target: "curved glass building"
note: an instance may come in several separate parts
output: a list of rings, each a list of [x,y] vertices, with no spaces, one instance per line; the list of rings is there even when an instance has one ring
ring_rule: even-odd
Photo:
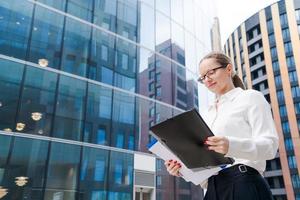
[[[272,108],[273,114],[280,140],[279,151],[276,158],[267,162],[265,177],[271,188],[275,200],[300,200],[300,194],[300,137],[299,133],[300,127],[300,90],[299,86],[300,68],[300,0],[282,0],[271,5],[261,10],[249,18],[236,29],[229,37],[225,45],[225,51],[231,58],[238,72],[248,87],[261,91],[269,102]]]
[[[213,0],[210,4],[197,0],[43,0],[12,0],[0,2],[0,199],[15,200],[25,199],[38,200],[78,200],[127,200],[131,199],[148,200],[170,200],[202,199],[203,194],[201,188],[168,175],[162,162],[147,152],[147,145],[152,139],[149,133],[149,127],[181,112],[204,105],[207,100],[207,93],[199,92],[197,81],[197,64],[202,56],[211,50],[211,40],[210,29],[214,22],[215,11]]]

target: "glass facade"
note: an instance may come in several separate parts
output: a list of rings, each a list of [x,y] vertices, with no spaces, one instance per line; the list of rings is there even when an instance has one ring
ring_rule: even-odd
[[[207,102],[207,94],[198,95],[197,72],[197,64],[202,56],[211,50],[209,35],[214,16],[213,1],[207,10],[204,2],[189,0],[138,1],[134,0],[14,0],[0,2],[0,187],[8,191],[2,199],[50,199],[57,200],[64,199],[71,200],[79,199],[104,200],[134,199],[134,154],[141,152],[147,153],[147,145],[152,139],[149,133],[149,127],[170,117],[192,108],[198,108],[202,101],[200,97],[204,96],[203,102]],[[203,194],[199,187],[168,175],[161,161],[157,159],[156,168],[156,200],[179,199],[194,199],[201,198]]]

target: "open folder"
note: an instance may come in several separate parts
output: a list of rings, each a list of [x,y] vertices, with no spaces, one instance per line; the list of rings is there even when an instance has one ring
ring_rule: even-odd
[[[211,176],[215,174],[223,168],[221,167],[216,167],[208,169],[198,171],[194,171],[190,169],[174,154],[165,146],[157,140],[148,145],[149,151],[153,153],[163,160],[170,160],[170,159],[179,161],[182,165],[180,172],[182,176],[183,179],[188,182],[191,182],[196,185],[201,185]]]
[[[204,143],[207,137],[214,135],[195,108],[194,110],[187,111],[153,126],[149,128],[152,132],[151,134],[163,145],[169,149],[172,153],[182,161],[186,167],[194,171],[212,168],[218,166],[229,164],[232,164],[234,160],[232,158],[226,157],[222,154],[209,150]]]
[[[176,160],[182,164],[180,171],[183,179],[196,185],[200,185],[210,177],[215,174],[228,164],[232,164],[234,160],[216,152],[208,150],[204,142],[206,138],[213,135],[212,131],[209,128],[196,109],[193,109],[166,120],[151,127],[151,133],[157,140],[148,145],[148,150],[164,160]]]

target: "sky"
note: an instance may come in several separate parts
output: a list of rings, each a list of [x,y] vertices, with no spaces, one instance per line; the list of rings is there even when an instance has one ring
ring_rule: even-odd
[[[222,47],[229,36],[238,26],[248,18],[260,10],[264,8],[273,3],[277,2],[277,0],[216,0],[217,4],[217,16],[219,17],[220,25],[221,41],[221,45]]]

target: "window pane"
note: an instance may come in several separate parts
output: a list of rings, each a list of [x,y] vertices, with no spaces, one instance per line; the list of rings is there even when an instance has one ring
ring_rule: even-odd
[[[287,15],[286,13],[282,14],[281,13],[280,18],[281,26],[287,25],[288,22]]]
[[[109,140],[111,132],[110,130],[111,126],[112,99],[112,90],[110,89],[92,84],[89,84],[88,95],[86,115],[86,121],[89,125],[85,126],[84,137],[84,141],[87,142],[106,145],[109,145]]]
[[[82,194],[79,199],[97,199],[102,200],[106,199],[107,190],[108,160],[108,155],[109,151],[101,149],[85,147],[83,149],[83,154],[81,167],[80,178],[80,193]]]
[[[119,0],[118,3],[117,10],[118,8],[117,15],[117,33],[122,36],[134,41],[137,41],[137,1],[127,0]]]
[[[288,54],[292,53],[292,46],[291,42],[286,42],[288,43],[284,43],[285,53]]]
[[[67,12],[71,14],[87,21],[91,21],[92,11],[93,4],[93,0],[68,0],[68,7],[67,5],[68,10]]]
[[[274,32],[273,31],[273,23],[272,19],[271,19],[267,21],[267,25],[268,33]]]
[[[135,79],[127,77],[128,76],[121,75],[117,73],[115,73],[115,81],[114,85],[120,88],[133,92],[135,92],[136,86],[135,88],[136,82],[135,84]]]
[[[79,140],[81,139],[82,125],[84,110],[86,90],[86,83],[80,80],[64,76],[61,76],[59,84],[59,88],[57,100],[56,114],[55,119],[53,136],[66,139]]]
[[[6,164],[9,151],[10,147],[11,137],[9,136],[0,135],[0,164],[1,168]],[[3,178],[3,169],[0,169],[0,182]]]
[[[184,18],[183,13],[183,9],[184,1],[182,0],[172,0],[171,3],[171,18],[175,21],[181,25],[183,25],[183,20]]]
[[[33,4],[26,1],[13,0],[9,1],[0,1],[0,12],[4,19],[0,22],[0,53],[5,55],[22,59],[25,59],[27,49],[28,45],[28,41],[30,33],[30,29],[31,19],[33,8]]]
[[[184,39],[184,29],[180,26],[173,22],[172,22],[171,26],[172,44],[172,59],[182,64],[183,65],[185,65],[184,58],[184,50],[185,46]],[[182,60],[178,59],[177,53],[178,54],[180,54],[183,58]]]
[[[42,199],[42,190],[44,183],[45,178],[44,178],[46,166],[46,162],[48,146],[48,142],[44,141],[16,137],[13,146],[11,154],[7,164],[3,166],[3,178],[0,183],[4,187],[13,192],[9,192],[7,195],[7,199],[33,199],[35,200]],[[20,177],[24,177],[25,181],[23,182]],[[26,151],[23,150],[26,149]]]
[[[11,130],[9,131],[15,130],[16,124],[15,125],[15,120],[19,98],[20,83],[22,78],[24,66],[21,64],[16,63],[9,61],[0,59],[0,99],[1,103],[0,112],[1,113],[0,118],[0,130],[6,129],[7,130]]]
[[[136,77],[136,69],[137,51],[137,47],[134,45],[121,39],[118,39],[117,42],[117,47],[116,60],[115,67],[116,65],[116,69],[115,71],[123,75],[127,77],[125,78],[133,79],[133,81]]]
[[[57,74],[51,72],[36,68],[27,66],[25,79],[24,83],[24,87],[22,92],[20,112],[18,118],[18,122],[24,123],[26,126],[22,132],[30,133],[32,134],[49,135],[50,133],[53,114],[55,94],[57,79]]]
[[[154,16],[155,16],[153,8],[143,3],[141,3],[140,12],[139,10],[140,17],[139,30],[138,32],[140,40],[140,44],[149,48],[152,50],[155,50],[155,20]]]
[[[131,200],[133,195],[132,193],[133,181],[133,155],[131,154],[122,153],[118,152],[111,152],[110,157],[109,186],[108,200]]]
[[[36,63],[38,63],[39,59],[48,59],[48,67],[59,68],[61,57],[61,47],[62,41],[63,23],[64,17],[54,12],[39,6],[37,6],[35,12],[35,16],[33,24],[33,28],[30,47],[29,56],[29,61]]]
[[[135,122],[136,118],[136,106],[135,97],[119,92],[115,92],[113,99],[114,99],[113,106],[113,125],[112,146],[115,146],[120,148],[124,148],[128,149],[131,145],[129,145],[129,137],[131,136],[136,137],[135,133],[139,133],[136,129]]]
[[[62,199],[75,200],[75,195],[77,184],[79,168],[80,154],[80,147],[76,145],[65,144],[61,143],[53,142],[51,146],[51,150],[50,154],[48,170],[47,175],[47,179],[45,195],[45,199]]]
[[[191,0],[185,0],[183,1],[184,5],[184,24],[185,28],[191,32],[192,33],[194,33],[195,29],[194,25],[195,21],[194,12],[193,6],[195,6],[195,3]],[[199,10],[198,12],[200,12]]]
[[[87,62],[88,58],[88,52],[90,40],[91,27],[89,26],[69,18],[67,18],[66,21],[66,26],[65,31],[63,51],[62,59],[62,64],[61,69],[64,71],[74,74],[82,76],[86,75]]]
[[[170,0],[162,0],[164,1],[159,0],[157,1],[156,2],[156,9],[163,13],[165,13],[163,14],[169,17],[170,15]]]
[[[94,13],[94,19],[93,23],[94,23],[102,27],[112,31],[115,32],[116,28],[116,14],[117,4],[117,0],[95,0]]]
[[[296,20],[299,21],[300,21],[300,9],[296,9],[295,12]]]
[[[102,82],[112,85],[112,72],[111,74],[111,78],[109,75],[105,74],[107,70],[113,69],[114,68],[115,58],[115,37],[100,31],[96,29],[93,29],[93,33],[91,47],[91,52],[89,66],[89,78]]]
[[[171,42],[170,44],[171,34],[170,19],[163,15],[157,12],[156,15],[156,30],[160,30],[158,31],[156,31],[156,51],[157,51],[164,55],[168,57],[171,57]]]

